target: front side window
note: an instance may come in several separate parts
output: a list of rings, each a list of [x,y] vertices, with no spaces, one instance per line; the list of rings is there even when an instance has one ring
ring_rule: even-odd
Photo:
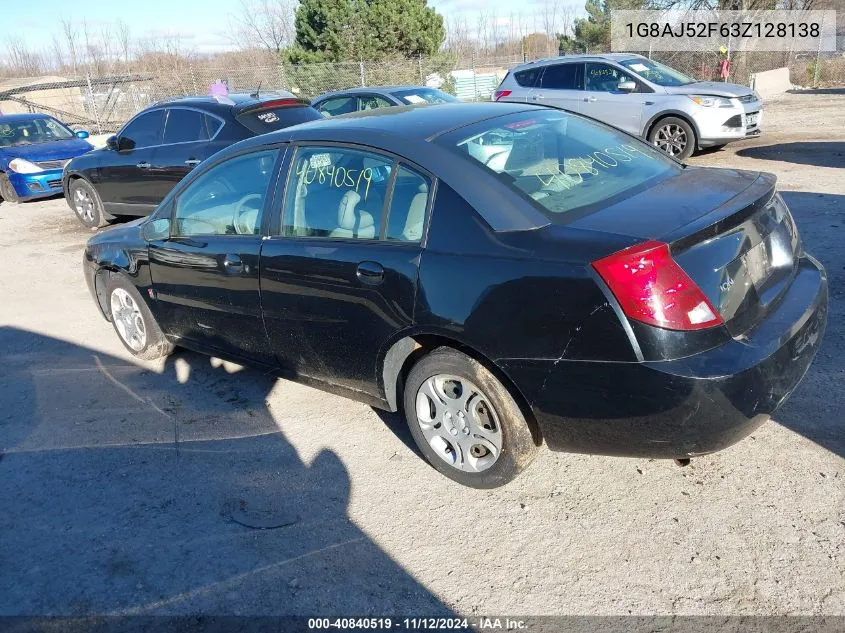
[[[73,133],[63,125],[54,119],[46,117],[40,117],[27,120],[13,120],[0,123],[0,146],[15,146],[37,144],[73,138]]]
[[[266,150],[232,158],[213,167],[199,176],[179,195],[176,204],[173,231],[173,236],[246,235],[258,235],[260,231],[262,211],[278,154],[277,150]]]
[[[619,62],[622,66],[645,79],[660,86],[680,86],[695,83],[696,80],[672,68],[654,61],[643,58],[635,58]]]
[[[393,160],[375,153],[340,147],[310,147],[299,149],[295,157],[287,190],[283,220],[282,234],[288,236],[354,239],[379,239],[382,215],[393,165]]]
[[[328,99],[315,107],[324,117],[336,116],[357,111],[358,107],[358,98],[354,95]]]
[[[142,114],[129,123],[120,134],[120,149],[138,149],[157,145],[161,143],[162,134],[162,130],[164,126],[164,116],[165,112],[162,108]]]
[[[547,66],[544,71],[541,80],[541,87],[548,89],[573,90],[580,90],[582,82],[581,79],[583,64],[579,63],[567,63]]]
[[[209,140],[214,136],[221,125],[220,121],[214,117],[196,110],[181,108],[171,108],[168,112],[163,141],[166,144]]]
[[[631,76],[614,67],[607,64],[599,63],[587,63],[585,71],[585,88],[587,91],[600,92],[617,92],[619,83],[635,81]]]
[[[501,181],[530,200],[552,221],[566,222],[574,210],[588,211],[613,198],[638,191],[661,179],[678,173],[681,167],[663,153],[612,128],[574,115],[557,111],[542,112],[538,111],[505,116],[482,122],[449,137],[455,148],[470,160],[481,164]]]
[[[367,110],[392,106],[393,104],[378,95],[362,95],[360,98],[359,110]]]

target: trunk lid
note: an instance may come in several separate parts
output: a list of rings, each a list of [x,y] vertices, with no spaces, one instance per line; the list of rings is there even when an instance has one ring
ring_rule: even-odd
[[[720,169],[688,168],[676,177],[666,179],[651,189],[573,222],[570,226],[627,235],[644,241],[656,239],[669,244],[674,259],[704,293],[723,319],[731,335],[739,337],[759,323],[789,287],[800,251],[800,240],[788,209],[775,189],[776,178],[770,174]]]

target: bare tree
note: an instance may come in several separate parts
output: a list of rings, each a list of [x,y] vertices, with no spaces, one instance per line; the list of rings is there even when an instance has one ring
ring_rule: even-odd
[[[294,22],[296,6],[295,0],[241,0],[238,13],[232,17],[233,25],[233,43],[244,49],[260,47],[278,54],[282,49],[293,41],[295,33]]]
[[[37,75],[43,72],[45,68],[43,56],[39,53],[29,48],[23,39],[17,36],[12,36],[6,40],[6,63],[10,73],[14,76],[30,76]]]
[[[64,42],[69,58],[70,65],[74,73],[78,72],[79,58],[79,35],[75,24],[69,18],[60,18],[59,22],[64,38]]]

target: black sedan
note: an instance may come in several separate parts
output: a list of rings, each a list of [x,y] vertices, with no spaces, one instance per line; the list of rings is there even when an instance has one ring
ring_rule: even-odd
[[[99,306],[131,353],[146,360],[167,354],[178,345],[270,370],[391,411],[402,410],[422,453],[441,473],[469,486],[490,487],[508,482],[529,463],[543,440],[553,450],[680,459],[722,449],[752,432],[793,392],[816,354],[826,325],[828,295],[825,271],[802,247],[796,227],[771,175],[744,171],[685,167],[644,142],[575,114],[523,104],[463,104],[402,108],[325,120],[250,139],[224,150],[183,180],[149,219],[94,236],[84,252],[85,277]]]
[[[148,215],[176,184],[199,163],[227,146],[244,139],[322,117],[306,102],[285,91],[260,94],[232,94],[227,96],[185,97],[157,103],[138,113],[116,134],[108,139],[106,147],[90,152],[69,162],[64,169],[62,180],[66,200],[81,222],[90,228],[103,226],[118,215]]]
[[[459,103],[458,99],[452,95],[435,88],[424,86],[405,86],[396,86],[361,87],[326,93],[321,95],[313,100],[312,105],[325,117],[335,116],[354,112],[379,108],[409,105],[453,103]]]

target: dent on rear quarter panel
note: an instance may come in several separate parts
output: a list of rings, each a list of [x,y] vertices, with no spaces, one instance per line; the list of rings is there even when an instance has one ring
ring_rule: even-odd
[[[417,328],[448,334],[460,340],[494,362],[511,358],[603,360],[637,360],[628,336],[604,295],[591,277],[587,263],[537,259],[529,238],[521,239],[518,246],[490,230],[461,198],[447,186],[441,184],[432,216],[427,247],[422,255],[415,318]]]

